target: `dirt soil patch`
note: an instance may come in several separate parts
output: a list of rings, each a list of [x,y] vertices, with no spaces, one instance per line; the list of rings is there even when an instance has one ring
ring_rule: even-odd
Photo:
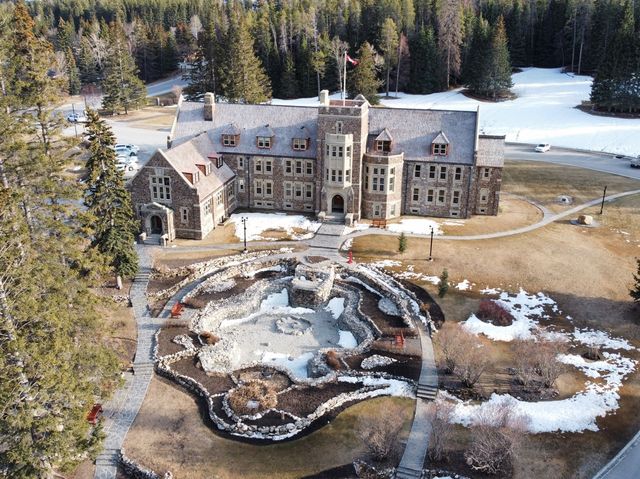
[[[394,403],[402,407],[403,430],[399,439],[403,441],[407,437],[413,412],[413,400],[401,398],[377,398],[361,402],[345,410],[327,425],[300,439],[283,443],[256,445],[243,443],[218,436],[203,421],[205,412],[203,408],[199,408],[195,398],[161,379],[154,378],[144,403],[125,441],[124,447],[128,456],[161,475],[168,470],[172,471],[175,477],[187,477],[191,479],[233,479],[240,477],[248,479],[293,479],[315,474],[337,466],[348,464],[365,454],[365,447],[355,432],[357,422],[383,414],[389,404]]]
[[[204,386],[211,395],[223,393],[235,387],[233,380],[228,375],[217,374],[207,375],[201,368],[197,366],[198,360],[196,356],[181,359],[171,364],[170,366],[172,370],[179,374],[190,377],[197,381]]]
[[[298,389],[293,389],[278,395],[278,408],[284,410],[300,417],[304,417],[314,412],[321,404],[338,395],[344,393],[353,392],[363,387],[362,384],[344,383],[329,383],[319,387],[305,387]]]

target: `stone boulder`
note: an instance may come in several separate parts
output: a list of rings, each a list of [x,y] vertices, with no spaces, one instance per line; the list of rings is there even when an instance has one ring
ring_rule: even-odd
[[[577,220],[577,223],[581,225],[592,225],[593,223],[593,217],[589,215],[580,215]]]

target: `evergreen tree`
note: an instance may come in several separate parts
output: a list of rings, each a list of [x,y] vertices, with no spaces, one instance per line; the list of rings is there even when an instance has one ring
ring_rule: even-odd
[[[71,95],[75,95],[79,94],[81,89],[80,74],[73,54],[71,48],[67,48],[65,52],[65,57],[67,70],[68,88],[68,93]]]
[[[444,83],[443,70],[441,59],[438,53],[434,30],[431,26],[426,28],[422,27],[415,35],[411,43],[411,55],[410,73],[409,92],[419,94],[427,94],[440,91],[445,87]]]
[[[441,274],[439,278],[438,289],[438,295],[441,299],[445,296],[448,291],[449,287],[448,278],[448,273],[447,269],[444,269]]]
[[[360,48],[358,52],[358,64],[347,77],[349,94],[353,98],[360,94],[364,95],[370,104],[375,105],[379,103],[378,93],[381,83],[377,77],[377,68],[375,60],[373,47],[366,41]]]
[[[396,25],[392,18],[387,18],[383,24],[380,36],[380,48],[383,55],[386,74],[386,80],[385,84],[386,90],[386,97],[389,97],[390,72],[393,67],[397,65],[398,61],[398,51],[399,39]]]
[[[123,110],[126,115],[132,109],[137,109],[144,105],[146,94],[146,88],[137,75],[138,72],[134,61],[127,47],[121,26],[117,22],[110,27],[110,44],[109,53],[105,66],[104,78],[102,82],[103,97],[102,104],[103,109],[113,114],[118,113]]]
[[[284,67],[280,81],[279,97],[286,99],[295,98],[299,97],[295,66],[291,55],[287,55],[285,60]]]
[[[398,249],[399,253],[403,253],[406,251],[407,247],[407,238],[404,232],[401,232],[401,233],[398,239],[399,240]]]
[[[231,16],[225,44],[227,53],[224,57],[221,82],[222,93],[229,102],[260,103],[270,100],[272,92],[269,78],[254,51],[252,39],[245,19],[241,18],[239,13],[233,12]]]
[[[460,72],[461,65],[460,54],[460,48],[462,41],[462,8],[460,0],[439,1],[439,7],[437,12],[438,36],[440,51],[444,59],[444,63],[446,68],[446,87],[448,90],[452,78],[457,78]]]
[[[89,121],[86,128],[88,136],[90,157],[87,162],[88,178],[83,202],[87,208],[89,222],[87,226],[92,230],[93,236],[92,247],[108,257],[111,266],[117,276],[132,277],[136,274],[138,266],[137,256],[134,247],[135,235],[139,229],[139,225],[135,218],[132,206],[130,194],[125,187],[124,174],[117,167],[116,154],[114,150],[115,138],[110,129],[94,110],[89,110],[88,115]]]
[[[83,36],[80,41],[80,49],[77,62],[79,72],[80,80],[83,85],[95,84],[99,82],[101,78],[101,72],[96,59],[93,53],[88,39]]]
[[[633,300],[636,304],[640,304],[640,259],[637,259],[637,273],[633,275],[634,281],[635,283],[633,287],[629,292]]]
[[[188,84],[184,90],[187,97],[195,98],[208,92],[219,94],[221,89],[218,80],[221,68],[217,60],[219,49],[219,42],[217,36],[215,23],[211,20],[200,34],[197,41],[197,48],[195,52],[193,61],[189,64],[189,68],[184,78],[188,80]]]

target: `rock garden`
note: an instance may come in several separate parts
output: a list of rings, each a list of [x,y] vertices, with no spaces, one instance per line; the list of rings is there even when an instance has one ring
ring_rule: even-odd
[[[164,313],[177,299],[185,306],[180,318],[169,319],[156,335],[156,371],[200,398],[216,428],[226,434],[257,442],[286,440],[320,427],[346,407],[375,396],[414,397],[420,370],[421,352],[417,329],[427,322],[415,295],[379,270],[362,267],[345,269],[321,257],[308,258],[283,250],[234,256],[189,266],[178,271],[163,271],[157,278],[175,278],[174,284],[154,294],[154,299],[168,302]]]

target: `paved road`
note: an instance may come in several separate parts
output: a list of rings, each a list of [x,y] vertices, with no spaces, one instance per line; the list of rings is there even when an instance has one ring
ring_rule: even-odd
[[[640,432],[638,432],[626,446],[602,469],[594,476],[594,479],[637,479],[640,475]]]
[[[151,97],[166,94],[171,92],[174,86],[184,87],[188,85],[187,81],[182,79],[182,72],[169,78],[153,83],[147,85],[147,96]]]
[[[628,160],[616,159],[610,154],[604,153],[581,151],[552,147],[551,150],[545,153],[538,153],[533,151],[534,145],[510,143],[506,145],[505,154],[506,159],[520,161],[535,161],[566,165],[584,168],[602,172],[614,174],[640,180],[640,168],[631,168]]]

